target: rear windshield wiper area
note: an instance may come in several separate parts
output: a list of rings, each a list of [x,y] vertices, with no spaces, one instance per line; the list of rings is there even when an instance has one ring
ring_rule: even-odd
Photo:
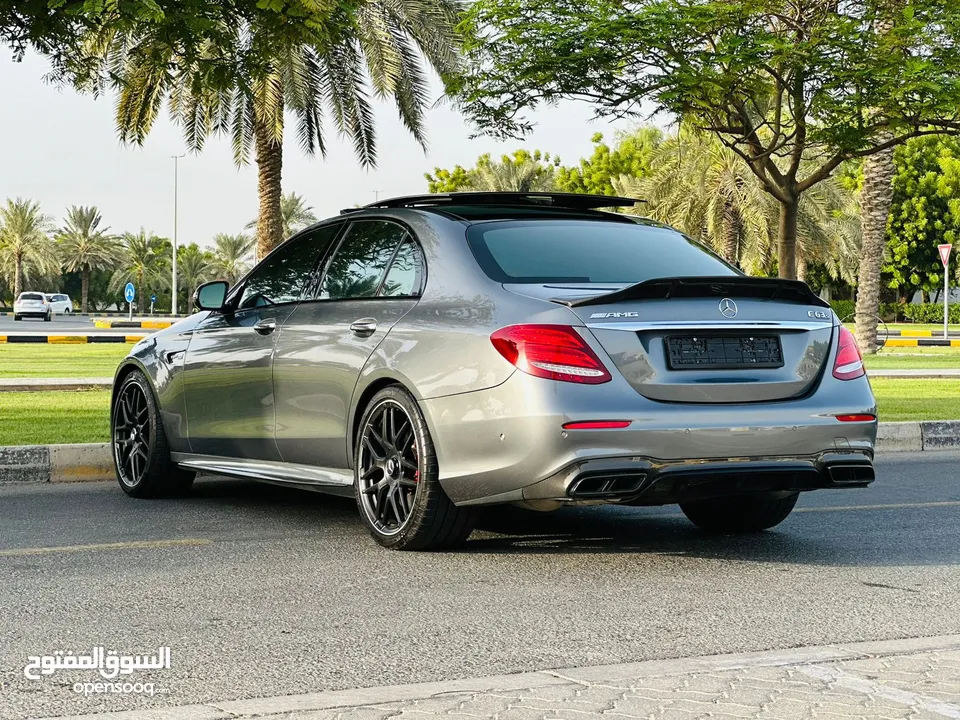
[[[752,298],[828,307],[828,303],[817,296],[803,281],[730,275],[711,277],[678,277],[647,280],[610,293],[580,298],[558,298],[553,301],[571,307],[579,307],[635,300],[708,297],[729,297]]]

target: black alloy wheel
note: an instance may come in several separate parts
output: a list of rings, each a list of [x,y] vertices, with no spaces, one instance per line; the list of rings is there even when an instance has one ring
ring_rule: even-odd
[[[125,376],[115,392],[111,419],[113,456],[116,474],[121,488],[129,495],[142,498],[178,495],[186,493],[192,485],[196,473],[181,469],[172,461],[158,406],[149,382],[143,372],[137,369]]]
[[[457,547],[467,539],[476,521],[477,512],[474,507],[456,507],[441,487],[437,459],[432,439],[416,399],[402,387],[394,385],[385,388],[374,395],[363,414],[355,446],[355,496],[363,519],[374,539],[384,547],[401,550],[441,550]]]
[[[378,404],[368,418],[361,437],[359,487],[361,501],[368,519],[378,532],[388,536],[398,533],[408,521],[415,502],[420,477],[419,458],[412,421],[402,406],[394,400],[385,399]]]
[[[115,462],[120,482],[128,487],[136,487],[143,479],[147,471],[150,458],[150,425],[146,398],[143,388],[137,383],[127,383],[116,401],[114,412],[114,431],[113,435]]]

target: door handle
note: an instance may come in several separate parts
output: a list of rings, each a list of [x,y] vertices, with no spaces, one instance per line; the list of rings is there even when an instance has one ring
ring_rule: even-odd
[[[256,323],[253,327],[256,332],[261,335],[268,335],[276,329],[276,321],[272,319],[265,319]]]
[[[361,337],[366,337],[373,334],[376,330],[377,326],[376,320],[372,318],[362,318],[351,323],[350,328],[353,333]]]

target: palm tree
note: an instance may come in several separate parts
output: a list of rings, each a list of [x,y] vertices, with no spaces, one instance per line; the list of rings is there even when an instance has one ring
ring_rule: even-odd
[[[469,172],[467,189],[479,191],[544,192],[553,190],[556,169],[559,165],[559,157],[551,160],[551,156],[536,151],[532,154],[523,149],[514,153],[512,157],[504,154],[499,161],[493,161],[489,154],[482,155],[478,160],[476,168]]]
[[[5,206],[0,207],[0,271],[5,275],[13,289],[14,299],[23,291],[24,280],[30,278],[34,274],[42,275],[59,271],[59,264],[56,258],[55,247],[48,234],[52,229],[52,219],[41,212],[39,204],[28,199],[17,198],[16,200],[7,199]]]
[[[737,155],[713,138],[696,133],[682,131],[663,142],[651,160],[651,173],[643,180],[622,176],[614,182],[617,192],[626,196],[644,198],[647,203],[626,212],[647,215],[678,228],[711,247],[726,260],[752,274],[767,274],[771,269],[775,254],[779,207]],[[834,254],[835,246],[842,237],[847,244],[855,237],[855,219],[847,214],[852,208],[850,195],[831,177],[803,195],[799,208],[797,253],[799,270],[804,274],[808,262],[826,263]]]
[[[170,266],[172,257],[172,248],[169,241],[147,232],[142,227],[138,233],[124,233],[121,238],[122,247],[117,268],[112,277],[110,286],[111,290],[118,292],[129,282],[133,282],[139,297],[147,295],[147,284],[168,287],[170,282],[167,271]]]
[[[210,37],[229,37],[229,42],[211,40],[200,53],[182,55],[168,40],[145,31],[106,29],[87,39],[87,47],[103,61],[100,86],[108,79],[118,92],[116,119],[121,141],[144,142],[166,98],[171,115],[182,127],[188,148],[198,153],[211,132],[231,136],[236,163],[243,164],[254,151],[258,168],[259,209],[257,233],[259,258],[283,239],[281,196],[282,147],[287,111],[296,118],[299,144],[305,153],[326,152],[325,109],[335,129],[350,138],[362,166],[374,166],[377,157],[371,94],[378,99],[393,98],[406,129],[425,147],[424,112],[430,101],[424,61],[443,77],[457,70],[459,38],[455,30],[461,10],[461,0],[360,0],[356,3],[323,5],[323,21],[292,23],[279,27],[255,11],[235,27],[220,27]]]
[[[178,248],[178,282],[187,292],[187,306],[192,307],[192,299],[199,285],[211,279],[214,273],[213,256],[209,251],[202,250],[195,242]]]
[[[305,199],[294,192],[281,194],[281,211],[282,237],[285,239],[318,221],[312,207],[307,205]],[[246,229],[258,228],[259,218],[256,218],[246,225]]]
[[[59,230],[56,238],[63,267],[67,272],[81,272],[81,311],[87,314],[90,283],[92,270],[109,270],[116,264],[120,249],[115,237],[107,233],[108,228],[99,228],[102,219],[99,210],[95,207],[85,207],[71,206],[66,215],[63,228]]]
[[[233,235],[219,234],[214,237],[214,246],[212,268],[214,274],[227,281],[232,285],[249,270],[248,260],[251,256],[254,248],[255,242],[254,238],[244,234]]]

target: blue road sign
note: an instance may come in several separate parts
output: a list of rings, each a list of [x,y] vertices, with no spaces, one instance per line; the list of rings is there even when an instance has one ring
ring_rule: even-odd
[[[151,294],[151,302],[154,303],[157,301],[157,297],[154,293],[152,296]]]
[[[128,282],[125,287],[124,291],[124,295],[126,302],[130,303],[134,300],[135,296],[135,288],[133,283]]]

